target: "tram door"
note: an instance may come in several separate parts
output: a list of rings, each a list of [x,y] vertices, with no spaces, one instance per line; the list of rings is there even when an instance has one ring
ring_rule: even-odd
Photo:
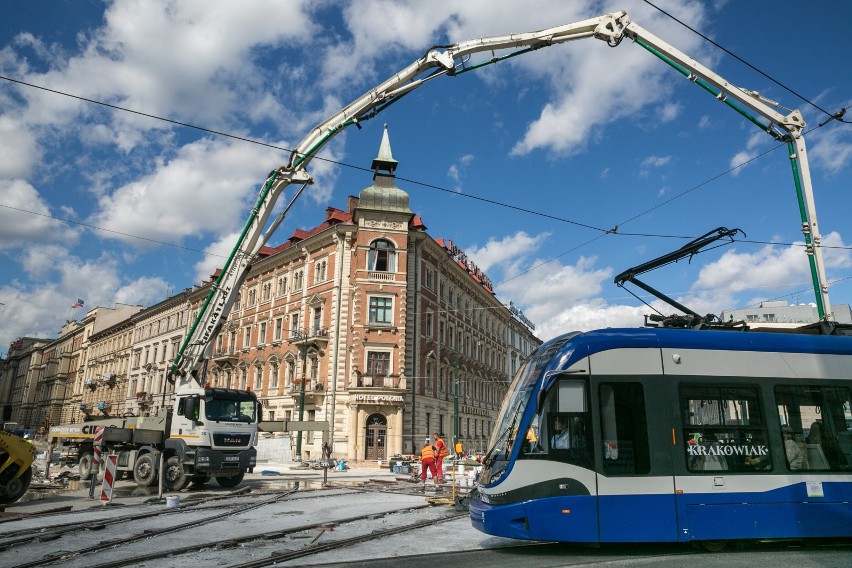
[[[373,414],[368,417],[366,426],[365,455],[365,460],[371,460],[386,459],[387,420],[382,414]]]
[[[592,384],[597,393],[598,414],[600,426],[602,455],[601,465],[597,472],[599,536],[601,542],[678,541],[677,520],[670,452],[670,441],[666,436],[667,403],[660,385],[654,386],[653,377],[641,376],[638,372],[631,377],[612,375],[600,376]],[[631,358],[630,366],[635,370],[643,357]],[[654,350],[642,350],[656,353],[656,365],[659,366],[659,352]]]

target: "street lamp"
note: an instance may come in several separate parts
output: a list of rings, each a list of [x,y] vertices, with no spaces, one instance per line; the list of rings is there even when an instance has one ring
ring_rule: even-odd
[[[460,354],[457,349],[456,353],[454,369],[454,410],[453,439],[453,451],[456,452],[456,449],[459,442],[459,376]]]
[[[302,360],[303,359],[301,384],[300,387],[299,410],[299,421],[303,421],[304,409],[305,387],[307,363],[307,350],[308,332],[302,332],[303,338]],[[297,442],[296,451],[297,459],[301,462],[302,430],[300,429],[297,433]],[[300,332],[294,330],[294,335],[298,335]]]

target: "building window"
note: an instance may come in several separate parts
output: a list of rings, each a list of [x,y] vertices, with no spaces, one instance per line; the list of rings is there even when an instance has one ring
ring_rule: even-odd
[[[390,371],[390,352],[383,352],[369,351],[367,354],[367,375],[374,377],[383,377],[388,375]]]
[[[278,381],[279,367],[276,363],[270,366],[270,380],[269,389],[278,389]]]
[[[282,296],[286,294],[287,290],[287,276],[282,276],[278,278],[277,291],[277,296]]]
[[[374,241],[370,246],[368,254],[368,270],[378,272],[395,272],[395,250],[392,243],[383,239]]]
[[[369,324],[392,324],[392,299],[384,297],[369,297]]]
[[[251,332],[251,327],[250,325],[245,327],[244,332],[244,337],[243,348],[248,348],[250,344]]]
[[[424,271],[424,284],[426,288],[430,290],[434,290],[434,273],[432,269],[427,267]]]
[[[271,282],[267,282],[262,285],[262,301],[265,302],[269,301],[271,297],[272,284]]]
[[[274,341],[280,341],[282,338],[283,318],[278,317],[275,321],[274,334]]]
[[[300,333],[299,322],[299,312],[295,312],[290,315],[291,327],[290,325],[291,336],[295,338],[299,337]]]
[[[425,333],[427,337],[433,337],[433,313],[426,313],[426,328]]]
[[[254,391],[260,392],[262,385],[262,369],[259,365],[255,368]]]
[[[315,268],[314,282],[316,283],[321,282],[326,280],[327,261],[323,260],[316,263]]]
[[[445,322],[441,321],[440,323],[439,321],[439,343],[443,345],[445,342]]]
[[[267,325],[264,321],[260,325],[259,333],[259,337],[258,341],[260,345],[262,345],[266,343],[266,331]]]
[[[286,376],[285,378],[286,382],[285,386],[289,386],[293,385],[295,378],[295,360],[288,360],[286,363],[287,366],[286,371]]]
[[[293,291],[300,291],[303,287],[303,271],[299,270],[300,271],[295,272],[294,276],[293,285]]]
[[[319,335],[321,330],[322,316],[322,307],[313,307],[313,319],[312,328],[315,335]]]
[[[247,306],[252,306],[256,304],[256,291],[253,287],[250,291],[249,289],[248,297]]]

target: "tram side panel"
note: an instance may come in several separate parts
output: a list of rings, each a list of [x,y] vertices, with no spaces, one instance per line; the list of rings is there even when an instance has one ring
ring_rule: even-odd
[[[670,446],[670,414],[663,386],[662,368],[659,348],[628,348],[600,352],[590,356],[590,363],[595,430],[595,448],[599,450],[596,461],[599,538],[600,542],[673,542],[678,540],[678,522],[675,503]]]
[[[834,433],[842,435],[848,432],[845,417],[849,412],[850,381],[840,380],[835,372],[843,362],[841,356],[797,353],[663,349],[663,356],[672,402],[678,409],[677,443],[672,446],[675,469],[675,490],[681,540],[709,540],[851,536],[852,530],[852,477],[849,470],[852,455],[834,455],[831,461],[809,459],[804,421],[817,420],[817,408],[824,411]]]

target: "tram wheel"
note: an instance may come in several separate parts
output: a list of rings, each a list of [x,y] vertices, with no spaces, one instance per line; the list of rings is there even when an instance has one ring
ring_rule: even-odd
[[[699,547],[708,552],[716,553],[722,551],[729,545],[730,541],[726,540],[706,540],[698,542]]]

